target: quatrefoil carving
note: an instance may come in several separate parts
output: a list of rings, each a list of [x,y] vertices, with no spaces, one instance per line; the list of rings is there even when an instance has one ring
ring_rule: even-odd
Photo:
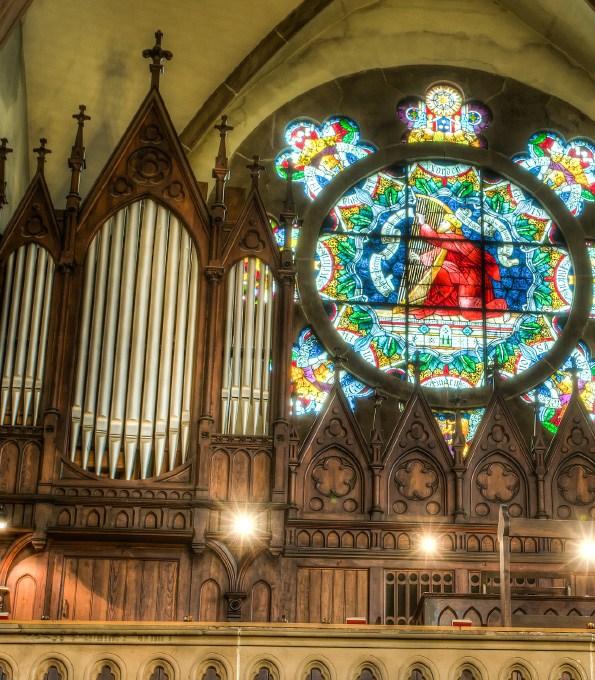
[[[315,488],[322,496],[340,498],[348,495],[354,488],[357,481],[357,474],[355,469],[351,463],[345,458],[337,456],[329,456],[316,465],[312,472],[312,477]]]

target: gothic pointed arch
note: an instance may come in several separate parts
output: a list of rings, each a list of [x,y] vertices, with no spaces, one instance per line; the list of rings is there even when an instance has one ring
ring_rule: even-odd
[[[370,462],[368,450],[363,434],[339,383],[335,383],[323,409],[314,422],[298,454],[299,465],[297,469],[298,504],[304,516],[320,517],[330,513],[334,516],[359,516],[368,510],[370,490],[368,466]]]
[[[396,516],[410,514],[428,517],[443,516],[452,512],[453,494],[452,469],[453,463],[452,456],[441,433],[421,388],[416,386],[401,415],[384,451],[384,468],[381,474],[381,484],[380,505],[389,515]]]
[[[513,516],[533,516],[535,505],[535,493],[533,485],[529,483],[533,476],[534,465],[525,440],[510,410],[499,389],[496,389],[486,408],[484,415],[471,444],[466,460],[466,469],[464,477],[464,503],[471,515],[493,521],[497,519],[498,508],[501,503],[508,503],[512,508]]]

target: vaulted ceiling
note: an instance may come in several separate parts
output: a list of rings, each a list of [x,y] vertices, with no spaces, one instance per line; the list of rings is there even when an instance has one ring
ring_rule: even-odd
[[[85,131],[88,165],[82,190],[88,188],[101,169],[149,87],[148,63],[140,57],[143,49],[152,46],[156,28],[165,32],[163,47],[174,52],[174,60],[166,64],[161,90],[199,178],[208,179],[216,148],[211,126],[222,113],[228,113],[236,130],[231,141],[232,151],[263,119],[292,98],[326,82],[358,71],[411,64],[446,64],[466,67],[510,77],[567,101],[590,117],[595,119],[595,11],[586,0],[458,0],[302,0],[226,0],[193,0],[126,2],[119,0],[33,0],[21,19],[30,147],[43,135],[54,152],[46,170],[53,195],[61,203],[66,192],[65,165],[75,133],[71,115],[83,102],[92,118]]]

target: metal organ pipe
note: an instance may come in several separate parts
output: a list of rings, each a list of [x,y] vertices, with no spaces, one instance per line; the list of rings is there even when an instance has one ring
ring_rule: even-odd
[[[234,266],[228,274],[225,340],[222,374],[222,391],[221,395],[222,413],[222,433],[251,435],[266,434],[270,376],[269,367],[271,352],[272,312],[272,278],[269,268],[257,258],[247,258]],[[241,421],[238,425],[238,411],[241,411]]]
[[[180,433],[182,398],[184,374],[184,368],[188,306],[188,294],[190,259],[192,251],[192,245],[188,233],[182,229],[182,242],[178,280],[178,288],[173,363],[170,400],[169,435],[169,463],[170,469],[174,468]]]
[[[117,343],[112,388],[109,433],[109,471],[110,477],[115,478],[120,455],[124,428],[127,380],[130,350],[135,289],[135,281],[140,224],[140,202],[135,202],[127,210],[122,274],[121,279],[120,301],[117,331],[118,338]]]
[[[158,364],[159,375],[157,401],[157,407],[155,419],[155,474],[160,475],[164,459],[167,429],[167,421],[171,388],[171,373],[175,322],[178,269],[180,258],[180,234],[181,228],[177,218],[170,217],[168,250],[166,271],[165,294],[163,305],[163,319],[161,343],[161,352]]]
[[[145,479],[149,474],[149,463],[151,454],[156,401],[157,381],[159,369],[159,350],[161,338],[164,288],[167,250],[168,222],[168,212],[160,206],[157,213],[155,241],[153,252],[150,305],[147,332],[147,337],[143,391],[142,417],[140,429],[141,463],[141,478]]]
[[[21,300],[21,295],[23,284],[23,274],[27,247],[24,246],[18,249],[14,278],[12,301],[10,308],[9,322],[6,337],[6,348],[4,360],[4,366],[2,374],[0,409],[0,423],[4,423],[5,416],[9,401],[12,379],[17,329],[19,321]]]
[[[108,432],[110,400],[111,396],[116,342],[118,309],[122,268],[122,248],[125,220],[125,213],[122,209],[116,215],[113,221],[106,304],[102,344],[101,367],[95,427],[95,468],[97,475],[101,472],[107,439]]]
[[[0,407],[0,424],[4,422],[10,402],[10,421],[12,425],[28,425],[32,400],[34,404],[32,424],[36,425],[39,409],[43,371],[39,375],[39,365],[45,361],[45,350],[47,338],[49,310],[54,269],[53,261],[44,248],[32,243],[22,246],[8,258],[4,276],[4,290],[0,320],[0,365],[2,372]]]
[[[152,474],[151,459],[155,456],[154,474],[159,474],[175,465],[180,438],[183,461],[187,455],[192,389],[192,365],[197,314],[198,272],[196,253],[189,236],[178,220],[150,199],[130,205],[104,224],[90,246],[86,264],[79,349],[72,420],[71,452],[74,460],[78,454],[82,407],[81,384],[84,392],[83,440],[79,460],[85,469],[89,466],[93,449],[96,473],[101,474],[106,445],[109,438],[109,477],[121,476],[120,455],[124,445],[123,477],[130,479],[138,472],[143,479]],[[170,454],[165,462],[166,443]]]
[[[189,303],[188,324],[186,340],[185,372],[183,388],[181,430],[182,461],[185,462],[187,457],[190,427],[190,414],[193,374],[193,362],[197,315],[198,279],[198,269],[196,253],[192,248],[191,257],[191,273],[189,293]]]

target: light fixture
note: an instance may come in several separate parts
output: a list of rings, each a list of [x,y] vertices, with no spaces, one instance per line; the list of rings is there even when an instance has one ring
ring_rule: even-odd
[[[438,547],[437,541],[435,537],[428,535],[421,538],[421,550],[427,554],[436,552]]]
[[[5,530],[8,526],[8,515],[6,510],[4,506],[0,504],[0,530]]]
[[[595,540],[591,539],[586,539],[579,545],[579,549],[581,554],[583,558],[587,560],[591,560],[595,559]]]
[[[256,520],[254,516],[244,512],[242,512],[235,515],[232,522],[232,529],[233,533],[243,538],[251,537],[256,532]]]

